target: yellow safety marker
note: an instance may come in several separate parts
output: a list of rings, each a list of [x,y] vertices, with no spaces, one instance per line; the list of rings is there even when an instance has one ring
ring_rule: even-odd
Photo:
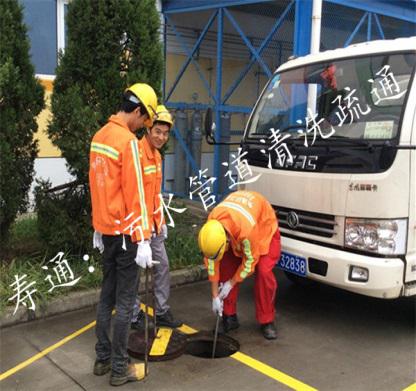
[[[173,332],[173,330],[168,328],[160,328],[157,333],[157,337],[154,340],[149,354],[152,356],[160,356],[165,354],[168,345]]]
[[[413,383],[413,384],[409,386],[402,390],[405,391],[416,391],[416,383]]]
[[[281,383],[286,385],[291,388],[295,390],[302,391],[316,391],[318,390],[274,368],[240,352],[237,352],[230,356],[230,357],[248,366]]]
[[[153,312],[153,307],[152,309],[149,305],[147,308],[148,308],[147,311],[148,315],[152,316],[154,315]],[[146,310],[146,306],[142,303],[141,304],[141,310],[145,311]]]
[[[185,334],[193,334],[198,332],[199,331],[191,327],[184,324],[183,325],[177,328],[176,330],[177,330],[184,333]]]
[[[63,345],[81,334],[95,326],[96,322],[95,320],[84,327],[61,340],[53,345],[50,346],[44,350],[14,367],[0,374],[0,381],[1,381],[12,375],[18,371],[22,369],[43,357],[52,351]]]

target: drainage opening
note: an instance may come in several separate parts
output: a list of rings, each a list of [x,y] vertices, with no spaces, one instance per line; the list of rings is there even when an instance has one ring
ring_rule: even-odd
[[[195,356],[203,358],[212,358],[212,354],[214,345],[214,336],[213,332],[198,332],[198,333],[191,335],[188,339],[186,346],[186,353]],[[232,338],[226,335],[219,334],[217,340],[215,354],[214,358],[222,358],[227,357],[237,352],[240,347],[239,342]]]

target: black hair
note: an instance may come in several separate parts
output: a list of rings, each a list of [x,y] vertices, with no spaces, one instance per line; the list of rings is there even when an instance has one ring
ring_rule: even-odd
[[[145,107],[142,102],[139,101],[138,103],[132,101],[130,98],[133,97],[137,99],[136,95],[134,94],[130,91],[127,91],[123,93],[119,109],[124,112],[129,113],[133,112],[138,106],[140,109],[140,115],[147,114],[147,111]]]
[[[152,127],[153,127],[157,124],[167,125],[169,127],[169,131],[171,129],[172,125],[169,123],[161,120],[157,120],[153,121],[153,123]]]

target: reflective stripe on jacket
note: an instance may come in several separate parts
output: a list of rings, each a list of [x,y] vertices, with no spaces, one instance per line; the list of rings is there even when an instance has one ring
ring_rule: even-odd
[[[261,255],[267,254],[273,236],[278,228],[278,224],[275,212],[268,201],[259,193],[251,191],[237,191],[230,194],[209,213],[208,219],[214,219],[220,222],[230,236],[230,245],[232,250],[235,255],[242,258],[241,264],[234,275],[234,279],[238,282],[240,282],[253,273]],[[209,264],[208,260],[205,260],[208,270],[208,276],[211,281],[218,281],[219,277],[219,262]]]
[[[152,215],[147,201],[144,176],[144,166],[147,162],[143,158],[143,153],[136,137],[118,115],[112,115],[108,123],[95,134],[92,140],[90,151],[90,162],[89,177],[92,205],[92,216],[93,226],[95,230],[107,235],[113,235],[126,234],[132,236],[132,240],[136,241],[150,238],[152,229],[151,224]]]
[[[162,224],[164,223],[163,208],[160,197],[161,197],[162,183],[162,160],[160,152],[150,144],[146,136],[144,136],[139,142],[140,149],[142,152],[143,171],[144,173],[143,177],[144,187],[149,213],[149,219],[152,231],[160,233]]]

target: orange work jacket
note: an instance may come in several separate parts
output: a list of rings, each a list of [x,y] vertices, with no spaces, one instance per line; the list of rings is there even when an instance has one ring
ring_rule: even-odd
[[[144,136],[139,142],[140,151],[143,163],[143,175],[144,189],[146,197],[146,202],[149,208],[149,212],[152,216],[151,221],[152,231],[160,233],[161,226],[164,222],[163,206],[161,201],[162,181],[162,160],[160,152],[150,144],[146,136]]]
[[[144,239],[150,239],[153,227],[153,216],[155,201],[154,192],[157,186],[150,183],[159,175],[161,184],[161,172],[160,155],[157,151],[159,159],[155,158],[150,161],[144,143],[140,143],[128,127],[118,115],[112,115],[108,123],[95,134],[92,140],[90,151],[90,164],[89,177],[92,206],[92,222],[95,230],[107,235],[115,235],[126,234],[131,236],[133,241],[138,241]]]
[[[278,228],[277,218],[275,212],[268,201],[259,193],[252,191],[237,191],[230,194],[219,204],[212,210],[207,219],[214,219],[220,222],[230,237],[230,246],[234,254],[243,259],[233,278],[238,282],[240,282],[253,273],[261,255],[268,254],[271,241],[274,234]],[[219,281],[219,263],[205,258],[204,260],[208,270],[208,276],[211,281]]]

